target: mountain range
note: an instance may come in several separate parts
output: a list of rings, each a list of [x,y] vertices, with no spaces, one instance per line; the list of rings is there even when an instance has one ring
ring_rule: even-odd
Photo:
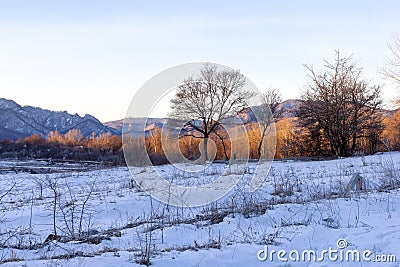
[[[51,131],[58,131],[61,133],[65,133],[72,129],[79,129],[84,136],[90,136],[93,132],[96,136],[107,132],[119,135],[122,133],[115,129],[102,124],[99,120],[92,116],[87,114],[82,117],[77,114],[73,115],[65,111],[61,112],[48,110],[30,106],[22,106],[11,100],[0,98],[0,140],[6,139],[13,140],[26,137],[36,133],[43,137],[44,137]]]

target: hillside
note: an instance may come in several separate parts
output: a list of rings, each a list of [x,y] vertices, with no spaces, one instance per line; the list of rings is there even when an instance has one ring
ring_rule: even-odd
[[[43,137],[47,135],[51,131],[58,131],[61,133],[65,133],[72,129],[79,129],[84,136],[90,136],[93,132],[97,135],[108,132],[115,134],[121,134],[118,130],[112,128],[104,125],[96,118],[88,114],[82,117],[77,114],[73,115],[65,111],[52,111],[36,107],[28,106],[22,106],[11,100],[0,98],[0,140],[6,139],[13,140],[29,136],[33,134],[38,134]]]

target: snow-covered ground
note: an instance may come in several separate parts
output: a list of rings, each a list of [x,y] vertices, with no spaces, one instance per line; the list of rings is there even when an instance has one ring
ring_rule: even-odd
[[[228,195],[211,204],[195,208],[184,208],[165,205],[152,199],[135,185],[127,168],[112,168],[83,172],[73,171],[46,174],[16,173],[4,173],[0,175],[0,262],[7,266],[139,266],[149,260],[153,266],[400,266],[400,190],[396,189],[400,184],[400,152],[358,157],[326,161],[274,161],[264,184],[254,193],[249,193],[247,187],[256,163],[250,163],[241,181]],[[157,172],[164,173],[166,177],[181,185],[205,184],[230,168],[229,172],[236,176],[241,166],[218,164],[213,164],[199,175],[180,171],[169,165],[157,167]],[[345,190],[349,181],[358,172],[366,181],[366,190],[359,192]],[[151,167],[138,168],[131,171],[152,178],[155,174]],[[14,161],[0,162],[0,167],[7,168],[19,163]],[[268,173],[268,164],[258,166],[262,172]],[[385,263],[374,261],[378,257],[387,258]],[[54,221],[59,240],[54,240]],[[351,260],[346,262],[346,254]],[[359,251],[360,262],[356,257]]]

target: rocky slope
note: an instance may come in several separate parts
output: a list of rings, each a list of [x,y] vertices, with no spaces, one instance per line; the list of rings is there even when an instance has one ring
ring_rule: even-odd
[[[107,132],[114,134],[121,134],[118,130],[104,125],[96,118],[87,114],[83,117],[79,116],[78,114],[72,115],[65,111],[64,112],[52,111],[30,106],[22,106],[11,100],[0,98],[0,140],[6,139],[13,140],[29,136],[33,134],[38,134],[44,137],[51,131],[57,130],[61,133],[65,133],[72,129],[79,129],[84,136],[90,136],[93,132],[97,135]]]

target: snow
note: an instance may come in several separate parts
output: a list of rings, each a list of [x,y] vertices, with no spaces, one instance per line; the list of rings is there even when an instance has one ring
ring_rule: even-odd
[[[140,266],[137,262],[146,247],[146,240],[151,239],[150,246],[153,251],[150,260],[153,266],[399,266],[400,222],[400,190],[386,187],[400,178],[400,152],[326,161],[275,161],[263,185],[254,194],[247,191],[252,171],[246,173],[236,187],[228,194],[214,203],[196,208],[185,208],[169,206],[152,199],[138,187],[132,185],[132,178],[127,168],[111,168],[83,172],[73,169],[67,172],[43,174],[17,173],[0,173],[0,197],[15,183],[13,189],[0,200],[0,244],[4,242],[7,246],[0,249],[0,260],[7,266]],[[342,250],[371,250],[372,255],[395,255],[397,261],[388,263],[331,261],[327,258],[321,262],[281,262],[277,258],[260,261],[256,254],[267,246],[268,251],[314,250],[319,253],[330,248],[338,249],[336,242],[343,238],[349,245]],[[60,206],[67,213],[66,222],[70,223],[70,208],[80,209],[84,200],[92,190],[82,221],[84,230],[97,230],[91,237],[105,237],[99,242],[90,243],[79,240],[52,241],[43,244],[48,235],[53,233],[52,207],[54,198],[49,182],[56,183],[59,194],[57,210],[58,235],[69,236]],[[192,172],[183,172],[171,165],[158,166],[155,171],[150,167],[132,169],[133,173],[151,178],[156,172],[166,174],[166,178],[180,185],[204,184],[214,180],[229,167],[223,164],[213,164],[198,176]],[[344,192],[348,182],[356,172],[367,180],[367,192]],[[6,168],[16,164],[34,166],[35,162],[2,161],[0,167]],[[237,175],[243,167],[254,170],[256,162],[247,166],[230,166],[233,175]],[[260,172],[268,173],[268,165],[260,164]],[[196,167],[178,165],[192,170]],[[44,187],[41,198],[39,186]]]

